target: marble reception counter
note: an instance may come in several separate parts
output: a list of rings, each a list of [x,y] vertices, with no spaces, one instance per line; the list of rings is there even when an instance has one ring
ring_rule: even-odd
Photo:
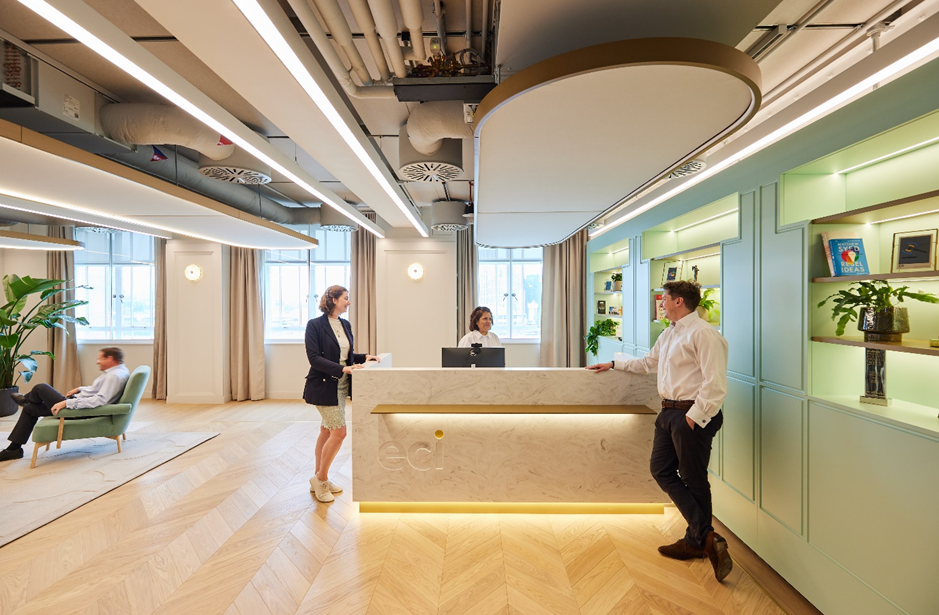
[[[661,504],[669,501],[651,477],[648,469],[656,410],[660,404],[654,376],[611,371],[598,374],[581,369],[551,368],[465,369],[435,368],[392,368],[389,356],[380,364],[355,372],[351,423],[354,500],[362,503],[362,510],[407,510],[407,506],[368,507],[366,503],[540,503]]]

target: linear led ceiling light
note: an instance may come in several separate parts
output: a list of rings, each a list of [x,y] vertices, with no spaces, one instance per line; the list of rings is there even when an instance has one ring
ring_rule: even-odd
[[[672,198],[734,164],[756,153],[802,128],[884,80],[939,51],[939,38],[936,38],[909,54],[866,78],[823,103],[725,159],[692,177],[679,186],[629,212],[594,232],[589,236],[596,237]]]
[[[738,211],[738,208],[735,208],[724,212],[692,223],[675,229],[670,232],[677,232],[705,223],[709,221],[714,220]]]
[[[70,18],[43,0],[18,0],[23,4],[103,57],[155,91],[200,121],[218,132],[259,160],[275,169],[318,199],[327,204],[380,238],[384,237],[379,227],[366,219],[365,222],[351,215],[346,209],[302,179],[243,138],[231,129],[126,57]]]
[[[0,248],[9,249],[41,250],[48,251],[75,251],[84,249],[84,244],[78,241],[60,238],[41,236],[11,231],[0,231]]]
[[[165,239],[172,239],[172,233],[166,231],[160,232],[149,226],[144,227],[138,223],[126,220],[132,228],[123,227],[105,223],[98,219],[81,218],[65,215],[58,211],[52,212],[42,209],[43,205],[81,211],[88,214],[93,218],[106,217],[106,215],[98,212],[89,212],[81,209],[77,209],[59,204],[54,204],[33,199],[26,199],[19,195],[12,194],[8,191],[1,191],[0,196],[0,210],[5,209],[51,217],[66,220],[84,225],[137,233]],[[20,205],[14,205],[8,201],[14,200]]]
[[[867,161],[851,167],[838,171],[834,174],[845,174],[871,165],[876,163],[899,155],[910,151],[918,149],[933,143],[939,141],[939,137],[935,137],[925,141]]]
[[[404,202],[364,148],[325,93],[306,68],[301,60],[261,6],[256,0],[232,0],[245,17],[297,81],[314,103],[325,116],[373,177],[424,238],[429,236],[423,225],[417,218],[411,208]]]

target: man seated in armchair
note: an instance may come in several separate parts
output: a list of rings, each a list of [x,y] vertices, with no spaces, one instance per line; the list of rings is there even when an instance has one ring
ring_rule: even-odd
[[[24,457],[23,448],[40,417],[56,416],[63,408],[76,409],[91,409],[113,403],[120,399],[130,374],[123,362],[123,353],[120,348],[106,347],[99,352],[97,363],[102,373],[91,385],[79,387],[70,391],[64,396],[49,385],[44,383],[38,384],[26,395],[13,394],[12,399],[23,408],[16,424],[8,438],[11,443],[7,449],[0,451],[0,462]]]

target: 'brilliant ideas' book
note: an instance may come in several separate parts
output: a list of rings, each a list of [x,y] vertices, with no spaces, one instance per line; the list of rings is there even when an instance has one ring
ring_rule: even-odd
[[[840,238],[829,240],[829,244],[834,276],[865,275],[870,274],[862,238]]]

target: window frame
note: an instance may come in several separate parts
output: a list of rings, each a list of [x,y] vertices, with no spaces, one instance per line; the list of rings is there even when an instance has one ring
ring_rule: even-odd
[[[515,265],[537,264],[541,265],[540,280],[543,285],[543,248],[485,248],[479,247],[478,252],[477,277],[477,298],[482,297],[482,266],[487,265],[504,265],[507,271],[506,282],[506,288],[509,292],[504,294],[503,300],[507,301],[514,297],[518,299],[512,289],[514,285],[513,277]],[[542,334],[540,320],[538,324],[538,333],[536,337],[515,337],[515,325],[513,320],[517,310],[525,310],[520,303],[509,303],[509,308],[506,314],[508,330],[508,335],[504,337],[500,335],[500,340],[511,343],[540,343]],[[506,258],[483,258],[484,250],[504,250],[508,253]],[[539,258],[521,256],[524,252],[532,249],[540,249]],[[539,301],[539,313],[543,309],[543,291]],[[494,326],[493,330],[499,335]]]

